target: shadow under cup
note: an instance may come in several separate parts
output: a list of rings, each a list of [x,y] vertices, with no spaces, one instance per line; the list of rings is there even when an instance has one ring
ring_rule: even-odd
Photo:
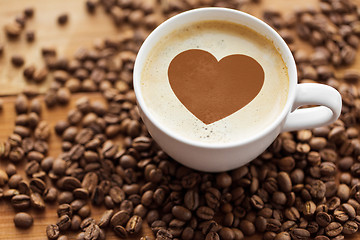
[[[281,131],[287,116],[292,109],[296,93],[297,78],[297,74],[295,62],[290,50],[284,40],[270,27],[260,20],[248,14],[235,10],[220,8],[202,8],[182,13],[171,18],[163,23],[150,34],[143,44],[138,53],[134,68],[133,84],[141,116],[151,135],[163,150],[173,158],[184,165],[202,171],[214,172],[225,171],[239,167],[247,163],[255,158],[263,152],[275,139]],[[154,116],[148,110],[141,92],[140,82],[142,69],[150,52],[162,37],[164,37],[176,29],[183,27],[189,24],[209,20],[216,20],[232,22],[238,24],[243,25],[251,29],[270,40],[281,55],[288,70],[289,82],[289,90],[286,104],[278,117],[262,131],[244,140],[227,143],[211,144],[187,139],[160,125]]]

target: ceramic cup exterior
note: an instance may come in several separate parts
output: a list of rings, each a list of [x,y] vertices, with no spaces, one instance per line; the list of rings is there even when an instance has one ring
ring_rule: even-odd
[[[211,172],[227,171],[241,166],[256,158],[269,146],[281,132],[312,128],[330,124],[338,118],[341,112],[342,102],[340,94],[333,88],[327,85],[310,83],[302,84],[297,84],[297,73],[295,61],[285,41],[272,28],[262,21],[250,15],[240,11],[223,8],[201,8],[182,13],[171,18],[160,25],[150,34],[141,47],[135,62],[133,78],[133,84],[141,116],[151,135],[167,154],[184,165],[197,170]],[[160,125],[158,121],[150,114],[142,95],[140,85],[141,72],[147,56],[151,50],[161,38],[169,34],[175,29],[191,23],[207,20],[223,20],[245,25],[271,40],[281,55],[288,69],[289,81],[289,90],[286,105],[275,121],[261,132],[245,140],[229,143],[209,144],[186,139]],[[305,105],[320,105],[317,107],[296,109]]]

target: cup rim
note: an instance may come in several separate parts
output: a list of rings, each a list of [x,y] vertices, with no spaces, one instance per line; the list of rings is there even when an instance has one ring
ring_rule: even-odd
[[[133,86],[136,97],[137,103],[140,109],[143,113],[151,122],[154,126],[170,137],[180,142],[196,147],[208,149],[226,149],[245,145],[251,143],[268,135],[278,127],[287,116],[291,110],[295,99],[297,80],[297,74],[295,60],[287,44],[273,28],[261,20],[247,13],[237,10],[219,7],[205,7],[203,8],[193,9],[178,14],[166,20],[153,30],[145,40],[139,50],[135,61],[133,73]],[[250,27],[251,29],[275,42],[276,47],[281,55],[288,69],[289,85],[289,89],[286,103],[283,109],[277,118],[269,125],[264,128],[263,131],[259,132],[248,138],[230,142],[222,143],[210,143],[197,141],[185,138],[185,137],[178,135],[160,124],[147,108],[147,107],[142,94],[140,84],[143,64],[140,65],[139,60],[147,57],[146,52],[149,44],[154,41],[157,42],[158,33],[170,25],[190,15],[202,12],[219,12],[217,11],[233,14],[237,14],[249,19],[257,24],[268,29],[270,34],[265,35],[262,33],[257,31]],[[195,19],[193,22],[200,21]],[[170,34],[169,30],[166,34]],[[286,57],[288,61],[285,60]]]

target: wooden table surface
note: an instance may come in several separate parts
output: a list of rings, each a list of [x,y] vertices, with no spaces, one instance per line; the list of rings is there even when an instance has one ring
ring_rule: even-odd
[[[116,36],[121,31],[114,26],[110,18],[104,13],[102,9],[98,9],[95,15],[86,14],[84,0],[0,0],[0,42],[5,44],[5,52],[0,58],[0,95],[4,103],[4,109],[0,116],[0,141],[5,141],[13,131],[15,115],[14,106],[15,95],[20,92],[27,84],[22,75],[22,68],[14,68],[10,63],[11,54],[19,53],[25,56],[25,66],[32,63],[39,67],[44,64],[40,53],[41,46],[55,46],[60,56],[71,57],[76,49],[80,46],[90,47],[95,39]],[[13,223],[14,209],[6,202],[0,200],[0,239],[46,239],[45,229],[48,224],[56,223],[56,205],[47,205],[46,210],[42,212],[30,211],[34,218],[34,224],[30,229],[24,230],[15,228]],[[4,37],[3,25],[9,22],[27,6],[33,6],[36,12],[33,18],[28,21],[26,28],[34,30],[36,34],[36,40],[32,43],[26,43],[24,33],[18,41],[10,42]],[[263,0],[260,5],[249,5],[243,10],[261,18],[261,11],[265,8],[273,8],[286,14],[296,9],[311,7],[317,5],[317,0]],[[75,99],[87,94],[91,99],[103,100],[100,94],[88,94],[82,93],[74,96],[69,106],[65,107],[57,107],[51,110],[44,109],[42,117],[53,127],[58,120],[65,118],[68,110],[74,107]],[[59,138],[52,134],[50,142],[49,156],[57,156],[61,151]],[[69,13],[69,21],[67,25],[59,27],[56,22],[56,17],[63,12]],[[97,220],[104,209],[92,207],[92,216]],[[41,85],[35,85],[44,93],[52,80],[49,76],[45,83]],[[132,239],[138,239],[140,235],[152,235],[151,230],[145,222],[143,232]],[[360,51],[355,64],[350,67],[360,69]],[[107,239],[118,239],[111,231],[107,231]],[[19,165],[18,171],[23,174],[23,166]],[[309,49],[305,44],[299,43],[302,48]],[[1,167],[5,167],[5,163],[0,163]],[[251,239],[260,239],[259,235]],[[360,5],[360,0],[355,0]],[[354,238],[359,238],[357,234]]]

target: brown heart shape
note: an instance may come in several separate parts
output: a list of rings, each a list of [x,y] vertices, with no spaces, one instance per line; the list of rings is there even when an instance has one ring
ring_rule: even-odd
[[[223,58],[218,62],[216,58],[207,51],[196,49],[191,49],[180,53],[171,62],[168,69],[168,78],[172,89],[179,100],[189,111],[205,124],[210,124],[226,117],[239,110],[252,101],[259,94],[264,82],[264,72],[262,66],[254,59],[248,56],[239,54],[230,55]]]

